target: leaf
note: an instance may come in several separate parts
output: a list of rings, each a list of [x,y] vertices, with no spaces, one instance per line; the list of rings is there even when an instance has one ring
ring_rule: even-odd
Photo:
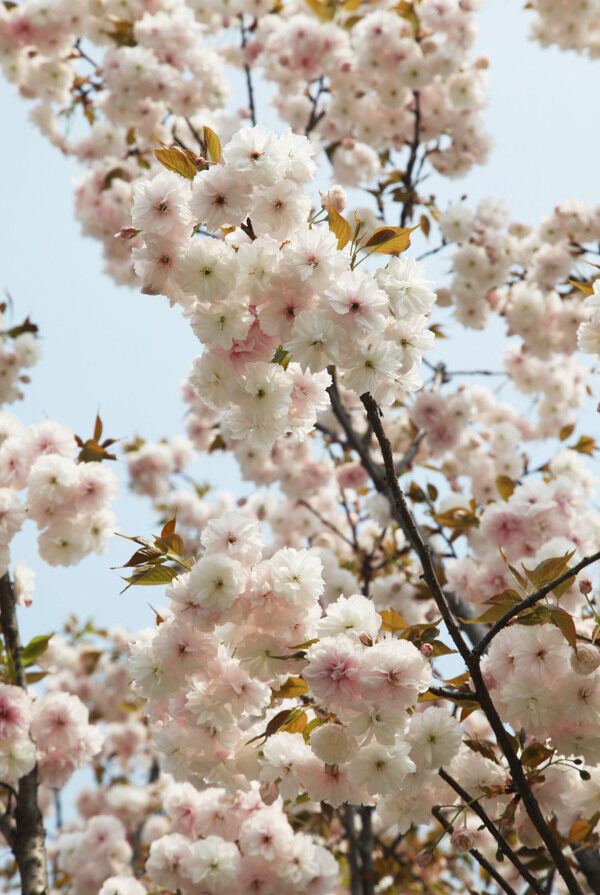
[[[562,427],[559,433],[559,437],[560,441],[563,441],[570,437],[573,432],[575,428],[575,424],[573,423]]]
[[[527,576],[536,589],[538,589],[548,584],[555,579],[561,576],[564,572],[568,571],[568,563],[574,555],[576,551],[572,551],[559,557],[553,557],[542,561],[535,569],[531,570],[527,569],[523,563],[521,565]]]
[[[513,578],[522,590],[526,593],[528,593],[528,587],[526,578],[513,566],[508,562],[504,553],[502,547],[498,547],[501,556],[508,568]]]
[[[264,736],[268,737],[277,732],[294,711],[294,709],[285,709],[278,713],[268,722]]]
[[[434,658],[441,656],[447,655],[456,654],[457,651],[447,646],[446,644],[439,640],[430,641],[430,643],[433,648],[433,653],[431,653],[431,657]]]
[[[300,709],[294,709],[286,722],[281,725],[281,730],[291,733],[302,733],[307,725],[308,717],[306,713]]]
[[[36,683],[45,678],[49,673],[48,671],[40,671],[36,672],[26,672],[26,683],[31,684]]]
[[[431,501],[435,501],[437,499],[438,495],[438,491],[436,487],[435,486],[431,484],[427,484],[427,491],[429,498]]]
[[[362,249],[372,248],[374,253],[391,254],[398,254],[404,252],[410,245],[410,235],[414,230],[419,228],[419,225],[411,228],[391,227],[385,227],[377,228],[361,248]]]
[[[120,592],[123,593],[134,585],[142,585],[149,586],[166,584],[171,582],[179,573],[179,570],[161,564],[157,564],[148,568],[138,569],[132,576],[121,579],[128,583],[126,587]]]
[[[576,649],[577,638],[575,625],[572,616],[562,608],[555,608],[550,611],[550,621],[561,630],[562,634],[573,649]]]
[[[338,241],[337,247],[340,251],[347,245],[351,238],[352,234],[351,226],[346,219],[341,216],[332,206],[330,206],[328,216],[329,226],[329,230],[334,233]]]
[[[153,545],[147,545],[136,551],[128,561],[119,568],[126,568],[133,567],[144,564],[149,564],[163,556],[163,552],[160,549]]]
[[[414,502],[426,502],[427,498],[425,493],[419,485],[413,480],[410,485],[406,492],[407,496]]]
[[[135,39],[133,22],[125,19],[121,19],[114,16],[108,16],[109,20],[114,30],[102,32],[109,37],[119,46],[135,47],[137,43]]]
[[[460,531],[470,528],[479,526],[480,519],[475,512],[464,507],[455,507],[442,513],[436,513],[432,514],[434,519],[439,525]]]
[[[496,478],[496,486],[499,493],[503,500],[507,501],[514,492],[516,485],[513,479],[505,475],[501,475]]]
[[[179,556],[183,556],[184,550],[184,542],[182,537],[177,532],[169,535],[165,538],[160,539],[165,542],[169,552]]]
[[[188,150],[184,151],[177,147],[171,147],[169,148],[162,148],[154,151],[154,154],[158,161],[168,170],[178,174],[190,180],[193,180],[197,172],[193,159],[196,157]]]
[[[21,655],[21,660],[23,667],[27,667],[35,663],[43,654],[47,649],[50,640],[53,636],[53,633],[46,635],[40,635],[33,638],[28,643],[23,649]]]
[[[422,231],[426,237],[429,237],[430,231],[430,227],[431,227],[429,218],[424,214],[420,215],[420,220],[419,224]]]
[[[536,767],[553,755],[555,749],[550,749],[538,742],[533,742],[526,747],[520,757],[521,763],[527,767]]]
[[[511,599],[504,602],[499,602],[488,609],[480,616],[474,619],[458,619],[464,624],[474,624],[478,623],[487,624],[491,624],[500,620],[505,614],[509,610],[515,605]]]
[[[326,1],[324,2],[319,2],[319,0],[305,0],[306,3],[313,12],[321,19],[325,21],[330,21],[334,18],[335,12],[335,5]]]
[[[272,696],[281,699],[290,698],[295,698],[303,695],[308,692],[308,685],[302,678],[290,676],[284,684],[277,690],[273,690]]]
[[[465,739],[463,741],[466,746],[473,751],[481,755],[499,765],[500,763],[493,749],[492,745],[486,742],[475,739]]]
[[[450,679],[444,679],[443,682],[459,689],[463,687],[471,680],[470,675],[468,671],[461,674]]]
[[[579,439],[576,445],[570,447],[572,450],[592,456],[596,448],[595,440],[589,436],[582,435]]]
[[[203,135],[207,150],[211,160],[216,163],[220,162],[221,154],[221,146],[219,138],[215,132],[212,129],[205,125],[203,128]]]
[[[391,608],[387,610],[384,610],[379,613],[382,619],[382,626],[384,630],[392,634],[393,634],[400,630],[405,630],[408,628],[408,624],[395,610]]]
[[[164,539],[175,532],[176,524],[176,517],[173,518],[166,522],[162,528],[160,537]]]
[[[220,433],[215,436],[215,437],[208,450],[209,454],[219,450],[224,450],[226,447],[226,443]]]
[[[582,292],[587,296],[592,295],[594,291],[592,286],[588,283],[582,282],[569,278],[568,281],[570,284],[574,286]]]

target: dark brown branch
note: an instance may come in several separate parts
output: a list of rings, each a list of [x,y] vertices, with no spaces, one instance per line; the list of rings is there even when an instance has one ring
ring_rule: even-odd
[[[12,827],[13,833],[10,843],[20,874],[22,895],[47,895],[48,890],[47,864],[45,846],[45,833],[37,796],[38,787],[37,766],[19,780],[17,798],[11,825],[6,823],[2,827]],[[14,595],[8,572],[0,580],[0,619],[7,653],[11,656],[15,671],[15,684],[26,690],[26,675],[21,659],[23,649],[18,628]]]
[[[386,473],[386,478],[399,514],[404,522],[408,538],[421,562],[424,579],[435,601],[450,636],[469,670],[480,705],[496,737],[497,743],[506,757],[514,784],[522,799],[525,809],[546,847],[571,895],[584,895],[562,850],[545,819],[530,786],[522,765],[487,689],[479,665],[479,658],[473,656],[461,634],[444,593],[437,579],[431,556],[431,546],[424,541],[419,529],[407,505],[396,476],[391,445],[382,425],[378,406],[370,394],[365,392],[361,398],[381,450]],[[566,572],[565,580],[571,576]]]
[[[361,806],[360,811],[362,827],[359,839],[359,848],[361,856],[362,868],[362,881],[363,895],[374,895],[375,889],[375,875],[373,863],[374,838],[372,826],[372,816],[373,808],[370,806]]]
[[[405,526],[405,521],[397,508],[394,496],[386,478],[385,471],[373,460],[368,445],[364,444],[362,439],[354,429],[347,412],[341,400],[336,379],[335,367],[328,367],[332,380],[332,384],[327,390],[329,395],[332,409],[345,434],[348,447],[356,451],[376,490],[387,499],[393,519],[403,532],[406,538],[411,541]],[[471,614],[469,609],[453,592],[446,595],[454,614],[462,618],[470,618]],[[473,645],[477,644],[486,633],[486,629],[483,625],[475,624],[465,625],[465,633]],[[436,553],[432,551],[432,556],[435,563],[439,565],[439,558]]]
[[[510,861],[523,878],[537,895],[544,895],[543,890],[539,882],[524,865],[508,843],[496,828],[493,822],[477,800],[472,798],[457,781],[452,778],[444,769],[440,768],[438,772],[440,777],[453,789],[462,800],[464,804],[476,814],[496,841],[500,850]]]
[[[522,611],[532,607],[546,596],[556,587],[572,578],[582,570],[600,559],[600,550],[590,556],[584,558],[573,567],[515,605],[500,618],[489,630],[473,651],[473,655],[477,658],[481,656],[491,641],[510,621],[516,615]]]
[[[250,116],[253,126],[256,126],[257,121],[253,83],[251,70],[246,60],[244,58],[244,66],[247,88]],[[244,24],[243,14],[239,16],[240,21],[241,39],[241,46],[243,52],[245,50],[247,43],[247,30]]]
[[[517,895],[516,891],[511,887],[477,849],[473,848],[468,852],[484,869],[496,882],[501,889],[509,895]],[[443,816],[440,806],[435,806],[431,809],[433,815],[447,833],[452,834],[454,831],[453,825]]]
[[[350,871],[350,889],[351,895],[362,895],[362,885],[360,877],[359,864],[358,857],[359,853],[354,821],[354,807],[346,802],[344,809],[344,824],[348,846],[348,860]]]
[[[415,203],[415,198],[414,194],[415,184],[413,181],[413,172],[417,157],[420,140],[420,128],[421,120],[420,97],[419,92],[415,90],[414,95],[415,108],[414,117],[415,115],[413,136],[410,146],[410,150],[409,159],[403,179],[404,188],[408,196],[407,201],[403,203],[400,224],[401,227],[405,227],[407,223],[411,218]]]

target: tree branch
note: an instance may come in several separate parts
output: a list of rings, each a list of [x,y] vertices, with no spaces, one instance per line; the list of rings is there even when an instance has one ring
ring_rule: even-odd
[[[584,895],[560,846],[547,823],[532,791],[520,761],[487,689],[479,665],[479,659],[471,653],[455,621],[444,593],[437,579],[432,561],[430,545],[426,544],[407,505],[396,476],[391,445],[383,428],[377,404],[369,392],[360,396],[380,447],[384,463],[387,481],[400,517],[404,520],[407,536],[421,562],[424,580],[428,586],[449,633],[471,675],[477,697],[508,763],[513,781],[521,797],[526,811],[548,850],[571,895]]]
[[[556,587],[574,577],[583,569],[600,559],[600,551],[585,557],[577,564],[515,605],[502,616],[488,631],[472,652],[474,656],[479,659],[493,638],[520,612],[533,606],[550,593]]]
[[[452,778],[444,769],[440,767],[438,774],[454,791],[462,800],[466,807],[472,810],[479,817],[486,828],[495,839],[502,853],[508,858],[519,873],[537,895],[544,895],[543,890],[539,882],[524,865],[508,843],[496,828],[493,822],[477,800],[472,798],[457,781]]]
[[[45,846],[45,833],[37,796],[38,785],[37,766],[19,780],[18,791],[14,813],[14,834],[11,845],[20,874],[22,895],[47,895],[48,890],[47,864]],[[18,628],[14,594],[8,573],[5,573],[0,580],[0,620],[6,648],[12,659],[15,670],[15,683],[23,689],[27,689],[25,672],[21,659],[23,649]]]
[[[496,882],[501,889],[509,895],[517,895],[516,891],[510,886],[477,849],[473,848],[468,852],[484,869]],[[440,805],[432,807],[432,814],[444,829],[448,833],[452,834],[454,831],[453,825],[443,816]]]

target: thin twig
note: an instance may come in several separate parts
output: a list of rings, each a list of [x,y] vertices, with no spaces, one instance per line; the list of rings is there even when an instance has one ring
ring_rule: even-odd
[[[493,625],[473,651],[473,656],[479,659],[491,641],[511,620],[516,615],[533,606],[545,597],[556,587],[574,577],[583,569],[600,559],[600,550],[590,556],[584,558],[577,564],[512,607]]]
[[[470,808],[480,819],[486,828],[494,838],[503,854],[510,860],[513,865],[537,895],[544,895],[543,890],[538,881],[523,864],[506,840],[498,831],[490,818],[479,802],[468,794],[457,781],[452,778],[444,769],[440,767],[438,774],[457,794],[462,800],[466,807]]]
[[[248,97],[248,101],[250,112],[250,116],[253,126],[256,126],[257,121],[254,92],[251,69],[245,59],[245,53],[244,55],[244,68],[246,79]],[[242,50],[244,51],[247,45],[247,31],[243,19],[243,14],[240,14],[241,46]]]
[[[496,882],[503,891],[510,895],[517,895],[516,891],[511,887],[477,849],[473,848],[468,851],[472,856]],[[432,809],[432,814],[444,829],[448,833],[452,834],[454,831],[453,825],[448,821],[444,817],[440,806],[434,806]]]

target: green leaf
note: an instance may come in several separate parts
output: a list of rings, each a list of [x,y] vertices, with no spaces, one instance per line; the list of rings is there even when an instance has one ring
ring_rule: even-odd
[[[350,240],[352,235],[352,231],[351,226],[346,219],[341,216],[331,205],[328,214],[329,230],[333,232],[338,241],[337,248],[340,250],[344,248]]]
[[[491,744],[486,742],[475,739],[466,739],[462,741],[472,751],[482,755],[489,760],[490,760],[497,764],[501,764],[498,759]]]
[[[573,649],[576,649],[577,638],[575,625],[572,616],[562,608],[555,608],[550,611],[550,621],[561,630],[562,634]]]
[[[28,643],[23,649],[21,656],[21,660],[23,667],[27,667],[35,663],[44,653],[47,649],[50,639],[55,635],[52,633],[48,635],[40,635],[33,638]]]
[[[568,564],[574,555],[576,551],[571,551],[562,556],[549,558],[543,561],[533,570],[526,568],[524,564],[521,564],[524,571],[532,584],[538,589],[548,584],[568,570]]]
[[[203,133],[205,144],[211,160],[216,163],[220,162],[221,154],[221,146],[220,141],[216,133],[212,129],[205,125],[203,128]]]
[[[308,692],[308,685],[301,677],[290,676],[278,690],[273,690],[273,697],[282,699],[291,698],[296,698],[305,694]]]
[[[399,254],[405,251],[410,245],[410,235],[414,230],[419,229],[420,224],[412,228],[390,227],[382,227],[375,230],[360,249],[372,249],[374,253],[391,254]]]
[[[154,565],[148,568],[138,569],[131,577],[122,577],[128,583],[121,593],[123,593],[134,585],[160,585],[170,583],[181,571],[161,564],[159,565]]]
[[[525,748],[521,756],[521,763],[527,767],[536,767],[553,755],[555,749],[550,749],[538,742],[533,742]]]

